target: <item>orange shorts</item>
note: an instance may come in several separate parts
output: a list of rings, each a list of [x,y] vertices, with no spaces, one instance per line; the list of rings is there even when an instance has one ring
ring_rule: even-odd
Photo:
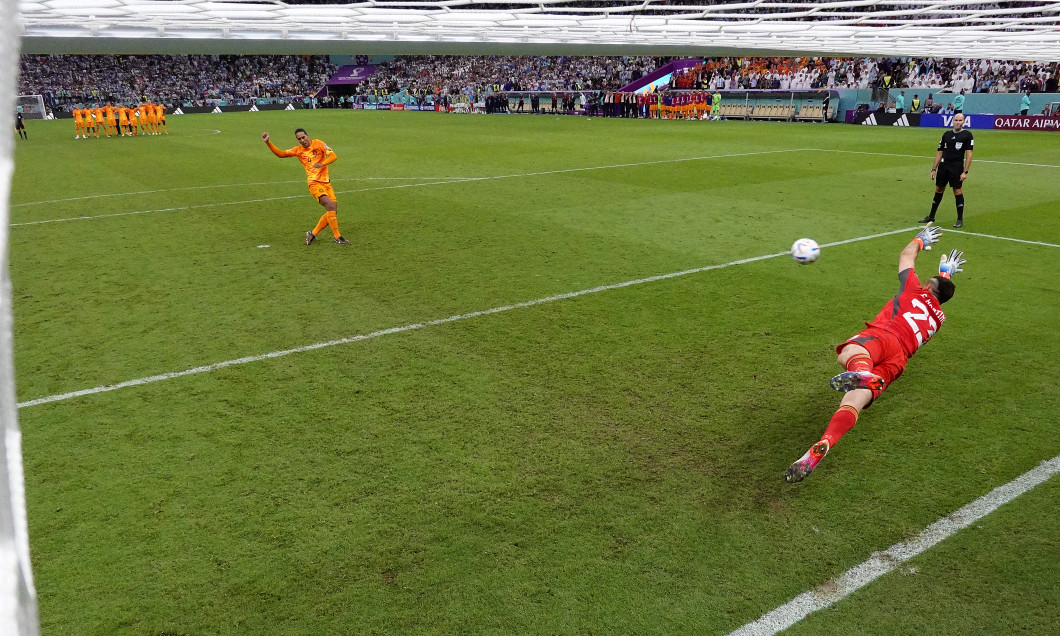
[[[313,197],[319,200],[321,196],[327,195],[332,201],[337,202],[337,199],[330,183],[321,182],[317,181],[313,181],[308,184],[309,191]]]

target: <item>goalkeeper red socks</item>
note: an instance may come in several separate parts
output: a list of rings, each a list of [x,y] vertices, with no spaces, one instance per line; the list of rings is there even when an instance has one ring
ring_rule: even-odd
[[[836,444],[839,440],[844,435],[855,425],[858,418],[859,412],[855,407],[848,405],[843,405],[839,409],[832,417],[826,430],[822,436],[822,440],[827,440],[830,448]]]
[[[871,359],[867,354],[862,353],[860,354],[856,354],[848,358],[845,367],[847,371],[863,372],[861,371],[871,372],[873,366]]]

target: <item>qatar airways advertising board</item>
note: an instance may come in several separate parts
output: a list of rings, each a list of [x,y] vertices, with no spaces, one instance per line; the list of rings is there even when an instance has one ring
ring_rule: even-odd
[[[1030,116],[989,114],[985,113],[965,114],[964,128],[977,129],[994,129],[1040,131],[1060,131],[1060,116],[1046,116],[1040,115]],[[919,126],[924,127],[951,128],[954,115],[950,114],[921,114]]]
[[[1045,131],[1060,131],[1060,116],[1018,116],[992,115],[993,128],[997,129],[1014,130]]]

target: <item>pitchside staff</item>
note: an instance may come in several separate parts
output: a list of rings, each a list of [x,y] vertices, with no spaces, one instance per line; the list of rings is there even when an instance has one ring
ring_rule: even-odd
[[[967,178],[973,154],[974,140],[971,132],[963,129],[965,117],[962,113],[953,115],[952,130],[944,132],[938,147],[933,166],[930,172],[930,177],[935,179],[936,185],[934,197],[929,215],[919,221],[923,223],[929,223],[934,221],[937,208],[942,200],[947,184],[953,189],[956,204],[957,218],[954,228],[962,228],[965,202],[963,192],[963,183]]]

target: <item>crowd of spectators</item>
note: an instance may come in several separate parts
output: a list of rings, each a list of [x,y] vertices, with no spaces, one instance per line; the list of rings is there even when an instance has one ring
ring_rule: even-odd
[[[371,78],[357,87],[356,94],[364,96],[396,93],[405,90],[414,95],[433,95],[436,99],[445,96],[464,101],[481,102],[490,93],[535,91],[550,92],[615,90],[666,63],[671,58],[633,57],[521,56],[399,56],[380,64]]]
[[[255,99],[306,100],[317,93],[339,69],[326,56],[108,55],[22,55],[20,62],[19,93],[43,95],[48,109],[71,110],[74,105],[103,102],[130,103],[146,101],[185,106],[207,106],[218,102],[245,103]],[[1060,71],[1057,63],[926,58],[841,58],[819,57],[764,58],[711,58],[673,77],[669,89],[724,91],[751,89],[798,90],[887,88],[892,89],[918,89],[926,92],[1056,92]],[[386,99],[403,92],[420,102],[483,102],[489,94],[530,92],[591,93],[614,91],[669,62],[673,58],[624,56],[604,57],[568,56],[399,56],[378,62],[368,80],[353,87],[354,98]]]
[[[288,99],[316,92],[337,70],[327,56],[171,55],[22,55],[20,59],[19,94],[39,94],[44,96],[47,107],[53,110],[71,110],[76,105],[111,101],[117,103],[136,103],[145,101],[186,106],[203,106],[221,101],[243,103],[256,98]]]
[[[787,90],[898,88],[933,89],[937,91],[974,93],[1037,92],[1056,92],[1060,69],[1056,63],[1014,61],[960,60],[937,58],[851,58],[797,57],[793,58],[717,58],[709,59],[674,78],[671,85],[676,88],[722,90],[760,89]]]

